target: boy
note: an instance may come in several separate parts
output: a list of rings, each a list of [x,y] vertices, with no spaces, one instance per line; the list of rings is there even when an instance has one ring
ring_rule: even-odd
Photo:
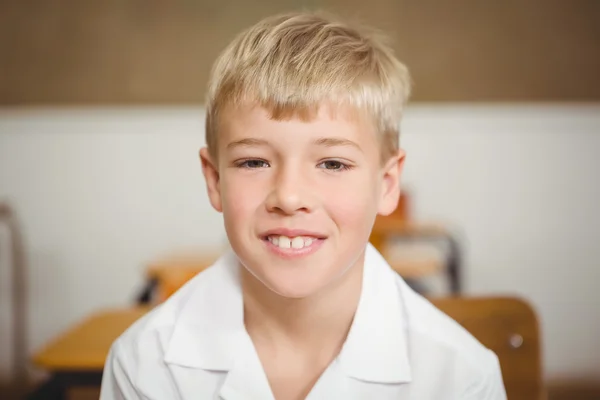
[[[361,399],[432,400],[449,399],[498,400],[506,398],[497,358],[453,321],[411,290],[368,242],[375,216],[390,214],[397,206],[404,155],[397,142],[402,111],[409,93],[409,73],[380,39],[365,31],[316,14],[296,13],[265,19],[236,38],[219,57],[214,66],[209,87],[206,126],[207,147],[199,152],[210,202],[223,216],[231,251],[130,328],[114,344],[105,366],[101,399]]]

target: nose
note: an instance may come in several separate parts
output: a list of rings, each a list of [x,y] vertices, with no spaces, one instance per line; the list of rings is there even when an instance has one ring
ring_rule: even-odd
[[[314,203],[310,182],[305,172],[301,168],[291,166],[281,169],[276,173],[272,184],[272,188],[268,197],[266,204],[268,211],[288,215],[292,215],[299,212],[309,212],[313,209]]]

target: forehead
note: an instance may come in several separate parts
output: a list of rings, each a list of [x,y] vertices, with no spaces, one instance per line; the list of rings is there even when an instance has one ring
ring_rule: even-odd
[[[300,110],[296,113],[292,110],[271,110],[254,104],[247,104],[227,108],[222,114],[220,124],[219,134],[221,145],[229,141],[238,139],[242,136],[265,136],[273,134],[287,134],[300,133],[310,136],[343,136],[352,137],[356,140],[362,141],[376,138],[375,127],[370,118],[363,112],[354,108],[341,106],[333,106],[325,104],[313,110]]]

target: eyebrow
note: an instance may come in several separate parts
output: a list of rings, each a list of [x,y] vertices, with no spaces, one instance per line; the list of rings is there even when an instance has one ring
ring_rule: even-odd
[[[342,138],[321,138],[314,141],[314,144],[323,146],[327,147],[348,146],[354,147],[357,149],[362,151],[359,145],[356,143],[350,140]]]
[[[252,138],[244,138],[230,143],[226,146],[228,150],[229,149],[232,149],[238,147],[247,147],[264,146],[269,144],[267,140],[262,139]]]
[[[358,144],[350,140],[342,138],[320,138],[312,142],[316,145],[320,146],[329,147],[350,146],[362,151]],[[238,147],[249,147],[266,146],[270,144],[267,140],[255,138],[244,138],[230,143],[226,146],[229,150]]]

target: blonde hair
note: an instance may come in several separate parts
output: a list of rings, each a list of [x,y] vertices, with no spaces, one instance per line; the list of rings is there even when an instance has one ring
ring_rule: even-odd
[[[407,67],[395,57],[392,50],[378,33],[364,27],[352,26],[320,13],[297,12],[266,18],[238,35],[219,56],[213,66],[208,88],[206,126],[206,141],[210,154],[215,157],[217,148],[219,117],[226,108],[249,103],[263,107],[277,120],[295,117],[307,120],[313,117],[320,107],[325,104],[361,111],[371,118],[380,135],[382,147],[382,161],[388,158],[399,148],[399,130],[403,109],[410,92],[410,79]]]

